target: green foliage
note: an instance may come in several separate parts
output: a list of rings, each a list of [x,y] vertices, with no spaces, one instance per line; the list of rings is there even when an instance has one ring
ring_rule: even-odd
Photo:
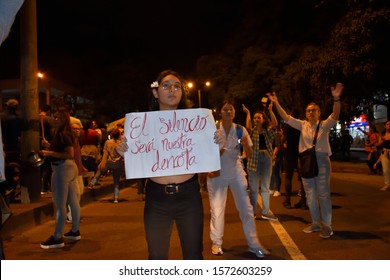
[[[342,99],[342,120],[347,120],[363,112],[371,116],[372,104],[386,104],[390,109],[388,97],[390,90],[388,75],[390,62],[388,52],[390,48],[390,11],[386,2],[378,0],[364,1],[339,1],[331,0],[318,1],[313,7],[310,1],[303,0],[296,4],[315,14],[304,30],[301,25],[290,22],[289,31],[281,36],[283,24],[268,26],[267,36],[256,30],[260,25],[248,19],[242,25],[247,27],[246,31],[237,34],[235,38],[245,38],[245,40],[231,39],[231,44],[226,47],[226,51],[215,56],[204,57],[198,65],[198,72],[206,75],[211,79],[217,81],[212,102],[218,102],[227,97],[252,101],[254,108],[262,95],[271,90],[277,91],[279,98],[287,110],[303,109],[306,104],[313,101],[319,104],[326,115],[332,109],[330,87],[337,82],[343,82],[346,86]],[[276,21],[281,20],[279,16],[286,15],[282,4],[287,2],[280,0],[274,16]],[[311,36],[300,35],[300,41],[291,42],[291,35],[305,32]],[[251,6],[250,16],[254,14],[253,6]],[[273,33],[276,37],[269,37],[269,33]],[[259,16],[264,15],[259,9]]]

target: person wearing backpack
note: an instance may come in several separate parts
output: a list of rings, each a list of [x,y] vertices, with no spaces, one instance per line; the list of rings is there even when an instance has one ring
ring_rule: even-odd
[[[214,172],[208,174],[207,184],[209,196],[211,217],[210,222],[210,237],[213,244],[211,250],[213,255],[221,255],[224,253],[222,247],[224,231],[226,201],[229,188],[233,196],[236,207],[239,213],[247,243],[249,252],[253,253],[258,258],[263,258],[270,252],[262,246],[258,239],[253,214],[253,209],[250,203],[247,191],[247,185],[246,173],[244,170],[241,155],[243,149],[249,158],[252,152],[252,143],[248,133],[245,128],[233,122],[235,115],[235,110],[233,105],[229,101],[225,101],[220,109],[221,117],[221,124],[218,129],[224,136],[226,143],[221,152],[221,170]]]

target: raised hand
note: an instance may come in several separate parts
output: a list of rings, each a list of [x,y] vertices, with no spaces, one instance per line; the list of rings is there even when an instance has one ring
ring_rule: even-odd
[[[244,113],[246,114],[250,114],[250,110],[243,104],[242,103],[242,108]]]
[[[275,92],[270,92],[272,93],[268,93],[266,94],[272,103],[274,103],[278,101],[277,97]]]
[[[331,87],[331,89],[332,95],[334,99],[339,99],[341,95],[344,88],[344,85],[341,83],[336,83],[336,86],[335,87]]]

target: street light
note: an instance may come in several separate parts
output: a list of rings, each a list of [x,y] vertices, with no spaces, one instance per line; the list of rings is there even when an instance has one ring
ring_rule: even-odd
[[[38,72],[37,75],[37,77],[43,81],[43,84],[45,88],[46,102],[46,104],[50,105],[51,100],[51,90],[49,81],[48,77],[46,77],[44,73],[40,72]]]
[[[198,92],[198,98],[199,108],[201,108],[201,91],[199,87]],[[208,81],[207,80],[204,84],[204,86],[209,87],[211,86],[211,83]],[[188,88],[192,89],[190,88],[194,87],[194,84],[191,82],[190,82],[187,84]]]

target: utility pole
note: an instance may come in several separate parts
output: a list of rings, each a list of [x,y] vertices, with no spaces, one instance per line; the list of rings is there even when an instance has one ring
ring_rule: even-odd
[[[23,119],[27,122],[27,127],[22,131],[21,144],[22,175],[21,179],[22,193],[22,203],[27,203],[36,201],[40,199],[40,169],[27,165],[27,155],[33,150],[38,151],[40,147],[39,138],[39,104],[38,81],[37,72],[38,74],[37,35],[36,0],[25,0],[20,11],[20,56],[21,62],[20,67],[21,71],[20,84],[21,111]]]

